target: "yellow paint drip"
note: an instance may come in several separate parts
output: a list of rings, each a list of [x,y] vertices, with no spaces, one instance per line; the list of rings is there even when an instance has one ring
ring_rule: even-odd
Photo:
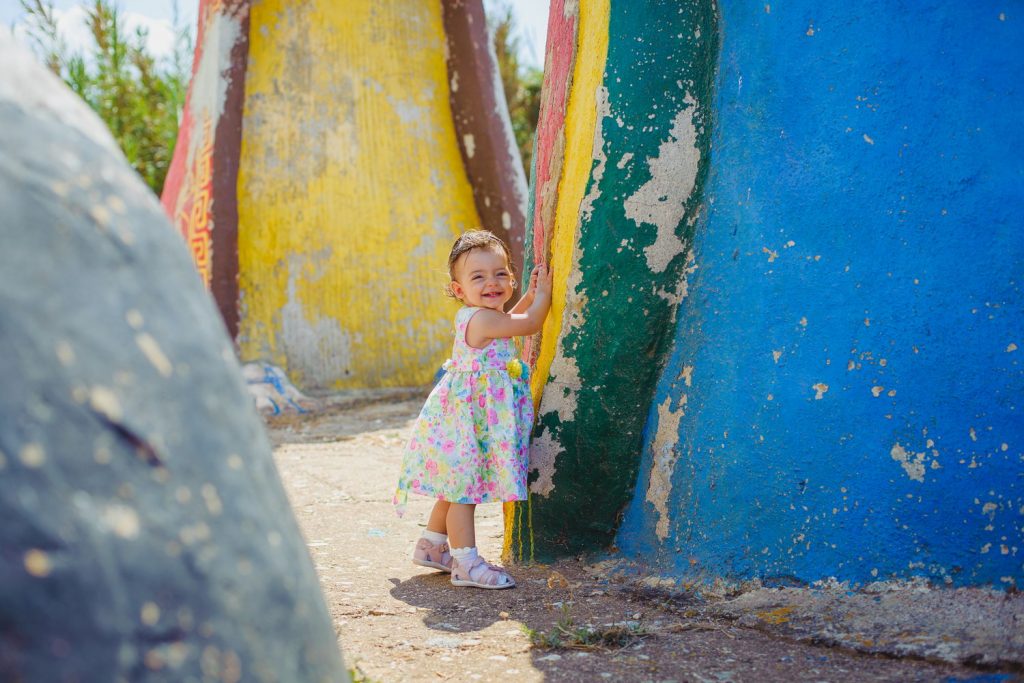
[[[572,268],[578,267],[573,258],[577,240],[580,217],[580,206],[587,188],[593,162],[593,143],[596,126],[597,106],[597,90],[602,84],[608,48],[610,9],[610,0],[581,0],[580,5],[576,55],[565,119],[565,141],[563,169],[558,188],[554,223],[550,245],[550,259],[554,277],[551,310],[543,328],[541,345],[531,386],[535,404],[539,408],[543,387],[549,375],[563,323],[566,305],[569,275]]]
[[[455,235],[480,223],[458,148],[450,108],[441,5],[410,0],[382,3],[372,0],[291,2],[267,0],[252,5],[243,135],[238,185],[240,302],[241,314],[239,342],[243,359],[265,359],[280,365],[301,387],[334,388],[416,385],[427,383],[450,350],[454,306],[442,297],[447,254]]]

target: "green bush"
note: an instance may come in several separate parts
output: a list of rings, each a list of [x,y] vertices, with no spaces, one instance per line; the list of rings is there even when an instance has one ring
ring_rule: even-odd
[[[39,55],[50,69],[67,83],[70,88],[91,106],[107,125],[130,163],[155,193],[160,194],[172,157],[189,79],[193,41],[190,29],[179,27],[177,3],[173,4],[176,40],[171,59],[160,61],[146,47],[146,32],[140,28],[133,33],[127,31],[121,11],[112,0],[95,0],[87,10],[86,24],[94,41],[85,53],[71,52],[61,38],[57,28],[52,2],[40,0],[20,0],[27,16],[26,29]]]

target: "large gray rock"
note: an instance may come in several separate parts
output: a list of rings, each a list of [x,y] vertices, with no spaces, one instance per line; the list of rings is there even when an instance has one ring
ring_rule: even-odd
[[[317,579],[272,460],[270,446],[241,377],[229,339],[183,243],[163,215],[159,203],[128,166],[100,122],[61,83],[0,35],[0,244],[0,628],[0,680],[43,681],[334,681],[347,679]]]

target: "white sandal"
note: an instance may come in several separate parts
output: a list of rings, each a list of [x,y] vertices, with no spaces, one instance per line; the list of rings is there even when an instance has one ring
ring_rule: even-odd
[[[415,548],[412,559],[413,564],[431,568],[446,572],[452,572],[453,557],[451,556],[449,547],[447,543],[434,544],[425,538],[420,538]]]
[[[509,574],[502,568],[488,563],[482,557],[476,556],[467,566],[462,566],[456,558],[452,563],[451,585],[462,587],[473,587],[485,589],[503,589],[515,587],[515,582]]]

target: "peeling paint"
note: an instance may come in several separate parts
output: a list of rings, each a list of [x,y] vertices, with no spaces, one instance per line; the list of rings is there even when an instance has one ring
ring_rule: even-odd
[[[1018,232],[1024,197],[1019,191],[1021,90],[1023,23],[1000,24],[990,6],[947,5],[923,18],[882,2],[828,6],[803,1],[766,6],[716,2],[722,47],[717,63],[679,86],[714,116],[709,153],[702,147],[701,206],[690,244],[700,266],[680,309],[670,356],[649,407],[641,476],[614,545],[644,568],[704,584],[720,579],[809,582],[833,576],[856,587],[878,580],[919,578],[938,586],[1021,586],[1021,509],[1022,422],[1021,279],[1024,245]],[[687,413],[680,419],[672,488],[667,495],[668,536],[650,484],[663,476],[663,446],[655,432],[666,404],[673,407],[685,395]],[[924,99],[953,103],[937,118],[905,105]],[[645,152],[617,171],[646,181]],[[644,223],[622,253],[651,244],[654,232]],[[612,87],[612,110],[627,126],[634,123]],[[613,176],[625,150],[608,147],[608,176]],[[779,83],[799,83],[809,96],[795,101]],[[698,88],[701,78],[714,79],[715,96],[706,100]],[[680,376],[689,365],[701,373],[691,389]],[[889,48],[895,35],[910,35],[896,55]],[[951,27],[972,40],[944,41]],[[964,239],[964,219],[983,226]],[[702,40],[716,34],[701,24]],[[804,36],[813,17],[814,40]],[[608,237],[617,247],[626,234]]]
[[[324,317],[316,317],[310,320],[297,294],[295,274],[289,278],[287,289],[287,301],[280,311],[280,328],[285,351],[292,357],[308,359],[304,366],[304,378],[315,386],[329,385],[332,380],[352,374],[352,337],[341,326],[339,321]]]
[[[688,106],[677,113],[668,139],[660,145],[657,157],[646,160],[651,178],[624,202],[626,217],[634,221],[638,227],[647,224],[655,226],[657,230],[655,242],[643,250],[650,270],[655,273],[664,272],[671,260],[686,249],[676,231],[685,214],[686,204],[694,189],[701,155],[697,142],[697,131],[693,121],[697,103],[688,91],[683,101]]]
[[[908,451],[897,442],[890,451],[890,455],[893,460],[899,462],[902,468],[910,479],[920,482],[924,482],[926,469],[924,464],[926,456],[925,452],[913,453]]]
[[[679,437],[680,421],[684,414],[687,397],[684,393],[675,412],[670,409],[671,397],[667,397],[657,408],[658,416],[657,426],[652,445],[653,461],[645,499],[654,506],[658,514],[655,533],[660,540],[664,541],[668,536],[670,518],[668,502],[672,487],[672,478],[678,455],[676,450]]]
[[[142,333],[135,336],[137,345],[149,361],[163,377],[170,377],[173,371],[173,366],[156,341],[152,336],[146,333]]]
[[[597,89],[595,108],[595,125],[591,155],[595,162],[591,175],[589,190],[581,202],[579,211],[580,221],[589,221],[593,215],[594,203],[601,197],[600,182],[604,174],[607,158],[604,148],[604,140],[603,125],[606,118],[611,116],[610,106],[607,88],[603,85]]]
[[[550,495],[554,487],[553,477],[555,472],[555,465],[558,457],[565,452],[558,440],[552,437],[552,431],[548,429],[533,437],[530,446],[530,467],[540,475],[530,486],[530,492],[545,497]]]

